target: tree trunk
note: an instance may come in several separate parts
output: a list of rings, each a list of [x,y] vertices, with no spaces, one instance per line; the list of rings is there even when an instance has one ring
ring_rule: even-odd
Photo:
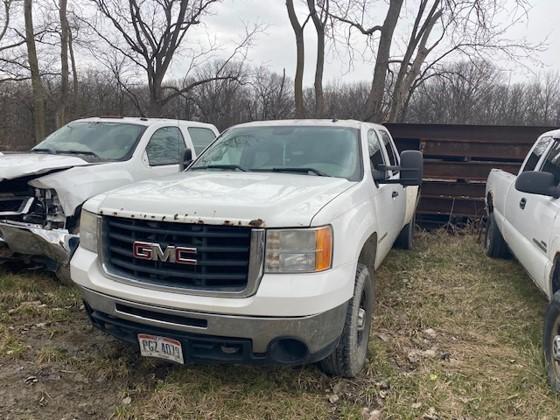
[[[324,117],[325,109],[324,105],[323,82],[325,51],[325,24],[327,23],[322,21],[317,12],[315,5],[315,0],[307,0],[308,8],[316,30],[317,40],[317,53],[314,85],[315,95],[315,116],[320,118]],[[328,15],[328,0],[324,6],[327,10],[323,11]]]
[[[46,133],[45,120],[45,94],[41,80],[34,36],[34,32],[32,12],[32,0],[24,0],[24,14],[26,41],[28,60],[31,76],[33,96],[33,111],[35,140],[37,143],[43,139]]]
[[[297,118],[305,118],[305,108],[303,94],[303,86],[304,64],[305,57],[304,46],[304,38],[303,27],[299,22],[294,7],[293,0],[287,0],[286,3],[289,19],[295,35],[296,41],[297,56],[296,65],[296,70],[294,82],[295,116]]]
[[[442,12],[435,12],[430,14],[421,32],[419,40],[415,43],[414,48],[418,47],[416,54],[413,61],[410,65],[410,69],[408,69],[410,58],[413,54],[408,55],[407,61],[401,64],[401,69],[402,77],[398,78],[394,88],[393,98],[389,117],[389,121],[394,122],[400,122],[404,117],[407,104],[412,93],[412,87],[416,78],[420,75],[421,69],[430,51],[427,47],[427,43],[435,24],[440,17]]]
[[[383,118],[383,102],[387,72],[390,56],[390,51],[393,37],[403,3],[403,0],[390,0],[389,8],[382,27],[374,71],[373,81],[366,105],[366,110],[363,116],[363,120],[381,122]]]
[[[60,95],[57,108],[56,117],[56,127],[59,128],[65,124],[66,120],[66,109],[68,101],[69,87],[69,69],[68,60],[69,38],[69,31],[67,17],[67,0],[59,0],[59,15],[61,27],[60,37],[61,39],[61,50],[60,54],[61,64],[61,78]]]
[[[74,53],[72,32],[69,29],[68,36],[68,47],[69,53],[72,72],[72,85],[73,83],[72,92],[72,105],[73,113],[79,115],[78,107],[79,87],[79,83],[75,57]]]

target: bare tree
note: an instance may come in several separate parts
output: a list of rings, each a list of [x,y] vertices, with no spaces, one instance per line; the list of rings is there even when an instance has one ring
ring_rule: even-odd
[[[327,24],[329,20],[330,4],[330,0],[307,0],[308,9],[316,31],[317,39],[317,51],[315,77],[314,81],[315,99],[315,115],[319,117],[323,117],[325,113],[325,109],[323,87],[323,80],[325,56],[325,44]]]
[[[60,52],[61,74],[60,93],[59,91],[56,118],[56,127],[58,128],[64,125],[66,121],[66,109],[69,97],[69,66],[68,62],[70,31],[67,16],[67,0],[59,0],[60,39]],[[74,79],[76,80],[75,74]]]
[[[371,88],[363,118],[369,120],[384,120],[399,121],[404,119],[407,105],[415,89],[426,80],[433,76],[445,61],[460,55],[474,57],[478,59],[487,58],[486,54],[502,54],[513,60],[536,47],[523,42],[512,42],[505,37],[507,30],[512,24],[496,22],[506,4],[506,0],[416,0],[414,3],[417,7],[408,40],[402,52],[395,57],[391,52],[391,46],[400,17],[404,0],[389,0],[389,6],[383,24],[370,26],[364,23],[369,16],[367,11],[372,9],[372,0],[332,0],[336,6],[331,13],[332,18],[344,24],[349,28],[349,32],[356,31],[368,37],[369,42],[375,44],[374,35],[379,35]],[[513,19],[516,23],[526,13],[526,0],[513,0]],[[350,34],[346,40],[351,48]]]
[[[305,61],[305,53],[304,30],[309,19],[309,15],[301,24],[296,13],[293,0],[286,0],[286,4],[289,20],[295,36],[296,42],[296,69],[294,81],[295,116],[297,118],[305,118],[305,108],[303,90],[303,81]]]
[[[201,20],[219,0],[91,0],[96,6],[102,17],[109,22],[116,32],[117,38],[112,37],[107,31],[98,28],[94,23],[83,20],[91,29],[112,48],[146,73],[149,91],[149,102],[146,110],[140,108],[139,112],[154,116],[161,115],[164,106],[171,100],[206,82],[229,79],[233,76],[224,73],[226,66],[207,79],[181,87],[164,85],[164,81],[174,58],[192,28],[200,24]],[[245,38],[240,42],[229,61],[239,57],[248,46],[259,27],[247,31]],[[196,67],[195,61],[211,51],[193,55],[191,69]]]
[[[45,120],[46,116],[45,111],[45,91],[41,79],[37,54],[33,21],[33,15],[32,0],[24,0],[25,39],[26,39],[28,61],[33,91],[33,110],[34,122],[35,140],[39,141],[43,139],[46,133]]]

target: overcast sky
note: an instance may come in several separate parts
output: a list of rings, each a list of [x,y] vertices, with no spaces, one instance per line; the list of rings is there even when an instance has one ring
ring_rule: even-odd
[[[295,65],[295,47],[294,36],[287,17],[284,0],[223,0],[225,1],[213,9],[213,15],[205,19],[207,31],[215,36],[219,42],[225,44],[228,39],[239,39],[244,22],[248,24],[257,23],[267,26],[266,32],[259,35],[249,53],[249,61],[254,65],[265,65],[278,72],[285,68],[289,76],[293,76]],[[560,14],[560,0],[529,0],[532,4],[528,17],[525,22],[518,24],[509,31],[509,39],[525,39],[530,42],[537,43],[547,40],[547,50],[535,56],[543,64],[528,63],[535,73],[560,70],[560,26],[557,21]],[[330,53],[327,59],[325,77],[325,81],[351,81],[362,80],[369,81],[371,77],[371,63],[365,63],[359,58],[355,59],[354,68],[349,71],[347,60],[339,55]],[[306,58],[305,81],[306,85],[312,84],[315,61],[315,40],[313,35],[314,29],[311,22],[306,30]],[[527,69],[519,70],[516,64],[501,60],[498,64],[508,76],[512,72],[512,78],[516,80],[532,77]],[[379,13],[381,22],[387,7],[381,3]],[[356,41],[361,37],[356,36]]]

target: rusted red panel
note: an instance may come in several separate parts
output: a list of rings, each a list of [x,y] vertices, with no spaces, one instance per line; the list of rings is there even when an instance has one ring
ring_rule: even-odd
[[[532,143],[520,145],[502,144],[493,142],[467,141],[444,141],[422,140],[421,145],[421,149],[425,156],[450,157],[482,158],[487,159],[495,159],[515,161],[522,161],[530,149]]]
[[[456,197],[428,197],[422,196],[418,208],[417,213],[420,215],[448,215],[458,217],[463,217],[476,218],[483,215],[485,206],[483,199],[472,199]]]
[[[490,162],[478,161],[462,162],[458,162],[441,160],[425,159],[424,166],[424,179],[431,179],[468,180],[485,181],[492,168],[498,168],[515,174],[519,171],[520,163]]]
[[[485,193],[485,182],[457,182],[452,180],[450,181],[425,181],[422,186],[421,193],[423,197],[439,197],[443,196],[448,197],[460,197],[483,198]]]

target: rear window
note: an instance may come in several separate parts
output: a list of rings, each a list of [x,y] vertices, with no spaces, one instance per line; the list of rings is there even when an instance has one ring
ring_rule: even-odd
[[[196,155],[200,154],[211,142],[215,140],[216,136],[212,130],[205,128],[194,127],[190,127],[188,130],[190,136],[196,153]]]

